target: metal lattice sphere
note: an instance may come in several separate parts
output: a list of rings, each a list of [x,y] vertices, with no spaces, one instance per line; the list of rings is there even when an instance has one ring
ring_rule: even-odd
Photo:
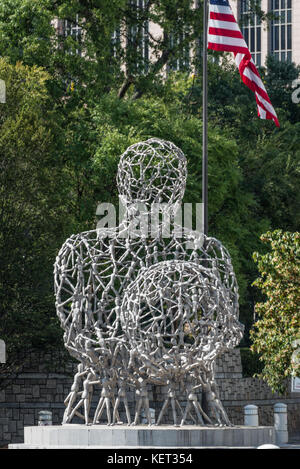
[[[127,289],[124,296],[121,311],[122,326],[128,337],[132,349],[137,349],[141,357],[145,359],[145,363],[153,362],[159,367],[187,368],[191,363],[195,365],[204,361],[215,359],[216,355],[227,348],[231,348],[238,344],[242,336],[242,327],[232,307],[232,302],[227,290],[222,284],[217,270],[198,265],[192,262],[178,261],[165,261],[141,270],[137,278]]]
[[[136,202],[144,203],[147,206],[156,203],[176,204],[182,200],[184,193],[187,174],[186,159],[182,151],[171,142],[153,138],[146,141],[135,144],[129,147],[123,154],[120,159],[118,170],[117,182],[120,196],[125,206],[131,203]]]

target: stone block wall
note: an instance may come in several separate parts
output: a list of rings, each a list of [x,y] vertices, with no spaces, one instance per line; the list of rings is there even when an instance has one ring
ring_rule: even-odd
[[[0,445],[4,445],[12,442],[23,442],[24,426],[38,425],[38,414],[40,410],[51,410],[53,413],[53,423],[61,423],[61,417],[64,406],[63,402],[69,391],[73,381],[73,371],[76,367],[68,358],[65,354],[57,354],[57,356],[39,354],[35,354],[28,357],[20,373],[15,377],[1,383],[0,394]]]
[[[0,395],[0,446],[12,443],[23,442],[24,426],[38,425],[38,413],[42,410],[52,410],[53,424],[60,424],[65,407],[63,402],[70,390],[73,380],[73,376],[76,366],[64,353],[53,356],[49,355],[33,355],[29,357],[21,372],[14,378],[1,386]],[[283,396],[272,393],[269,387],[263,382],[255,378],[243,378],[239,349],[225,354],[218,359],[216,373],[221,399],[232,422],[237,425],[243,425],[243,407],[248,404],[256,404],[259,409],[259,419],[260,425],[273,425],[273,405],[277,402],[285,402],[288,406],[288,425],[290,434],[300,432],[300,394],[292,394],[288,392]],[[164,386],[149,387],[150,406],[154,408],[157,416],[163,404],[168,389]],[[186,398],[183,385],[178,383],[177,393],[181,406],[185,407]],[[134,392],[131,391],[129,396],[131,415],[134,416],[135,400]],[[172,414],[170,408],[162,423],[172,423]],[[124,409],[121,404],[120,415],[124,419]],[[95,408],[97,404],[97,395],[91,407]]]

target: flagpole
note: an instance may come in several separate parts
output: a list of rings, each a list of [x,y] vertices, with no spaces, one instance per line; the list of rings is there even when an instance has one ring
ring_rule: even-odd
[[[202,217],[202,225],[204,234],[207,235],[208,233],[208,166],[207,143],[207,35],[208,13],[208,7],[207,0],[203,0],[203,124],[202,147],[202,202],[203,206]]]
[[[202,105],[203,109],[203,122],[202,145],[202,227],[204,235],[208,235],[208,193],[207,152],[207,33],[208,15],[207,0],[203,0],[203,50],[202,54],[203,60],[203,101]],[[201,403],[204,412],[208,413],[209,409],[207,394],[208,393],[203,389]],[[204,243],[203,248],[205,249],[206,245]],[[206,264],[204,260],[204,265]]]

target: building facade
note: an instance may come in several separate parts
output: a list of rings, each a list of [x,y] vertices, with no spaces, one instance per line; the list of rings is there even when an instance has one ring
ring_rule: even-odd
[[[250,0],[229,0],[235,16],[240,24],[242,32],[254,60],[257,66],[263,66],[268,55],[274,55],[278,60],[293,62],[300,66],[300,0],[260,0],[261,9],[265,12],[272,13],[274,17],[267,22],[261,20],[256,14],[250,14],[249,8]],[[118,29],[112,34],[112,54],[120,46],[127,51],[128,59],[130,63],[130,54],[135,46],[140,56],[140,63],[136,65],[136,72],[140,68],[147,72],[147,64],[155,59],[149,43],[149,34],[156,39],[162,38],[163,34],[161,27],[150,20],[131,27],[127,34]],[[192,48],[186,47],[181,56],[168,62],[164,68],[164,72],[189,69],[195,55],[201,54],[201,37],[199,37],[199,44]],[[53,23],[58,34],[62,36],[71,35],[79,44],[84,42],[81,28],[77,24],[72,24],[68,21],[55,19]],[[145,0],[130,0],[138,15],[145,7]],[[171,44],[181,42],[184,38],[184,33],[179,34],[175,32],[170,37]],[[198,0],[194,0],[193,8],[202,8],[202,4]],[[79,48],[78,53],[82,53]]]
[[[231,0],[231,5],[235,15],[241,23],[241,29],[249,48],[255,62],[259,66],[265,64],[266,57],[273,54],[279,61],[288,61],[295,62],[298,66],[300,63],[300,0],[261,0],[261,9],[266,12],[274,14],[274,18],[270,20],[268,25],[262,23],[256,15],[249,16],[249,0]]]

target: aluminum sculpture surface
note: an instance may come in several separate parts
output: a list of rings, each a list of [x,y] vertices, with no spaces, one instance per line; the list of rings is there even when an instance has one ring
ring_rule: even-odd
[[[174,144],[155,138],[130,146],[120,158],[117,179],[119,194],[125,209],[125,217],[118,227],[109,229],[98,229],[71,236],[63,245],[56,259],[54,270],[57,313],[64,331],[65,348],[80,362],[70,393],[65,401],[66,407],[63,423],[70,423],[76,415],[87,424],[99,424],[102,417],[108,425],[120,423],[120,406],[125,406],[126,424],[137,425],[143,415],[151,423],[148,392],[148,384],[167,386],[166,399],[156,421],[160,425],[169,406],[172,412],[174,425],[184,425],[188,419],[199,425],[231,425],[219,398],[214,373],[216,359],[219,354],[236,346],[242,338],[243,327],[238,320],[238,289],[229,254],[219,241],[177,225],[175,215],[184,195],[187,173],[185,156]],[[147,225],[137,236],[137,229],[157,207],[162,208],[164,218],[157,217],[155,227]],[[179,382],[184,382],[185,408],[180,404],[175,385]],[[130,415],[128,392],[131,388],[135,390],[136,404],[134,415]],[[92,416],[91,405],[93,395],[97,397],[98,403]],[[200,395],[206,395],[207,405],[203,410]],[[167,222],[169,227],[167,237],[165,231]]]

